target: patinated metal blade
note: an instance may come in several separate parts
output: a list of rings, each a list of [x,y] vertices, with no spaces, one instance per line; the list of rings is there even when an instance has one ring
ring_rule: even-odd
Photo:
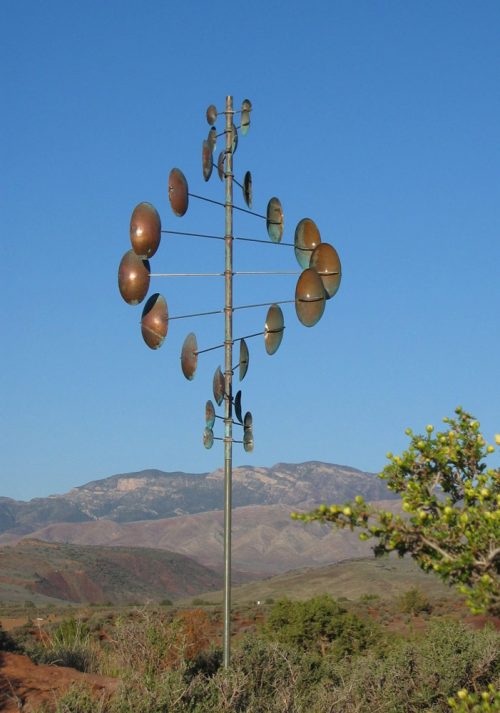
[[[141,322],[141,330],[143,338],[147,346],[152,349],[158,349],[163,343],[167,334],[168,328],[168,309],[166,301],[164,297],[157,292],[149,298],[144,307]]]
[[[311,268],[307,268],[301,274],[298,280],[295,293],[295,306],[297,315],[300,322],[304,325],[310,327],[315,325],[319,320],[323,314],[325,307],[326,299],[326,295],[323,283],[317,272]]]
[[[118,284],[120,293],[123,299],[130,305],[136,305],[143,301],[149,289],[150,281],[150,266],[148,261],[141,258],[131,249],[125,253],[120,263],[118,273]]]

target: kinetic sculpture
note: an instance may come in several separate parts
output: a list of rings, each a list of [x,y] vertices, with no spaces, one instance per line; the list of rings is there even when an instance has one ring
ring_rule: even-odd
[[[284,230],[284,215],[280,200],[274,196],[268,202],[266,216],[252,211],[252,176],[248,170],[240,184],[234,176],[233,157],[238,145],[239,131],[244,137],[249,131],[252,106],[248,99],[242,102],[240,111],[233,110],[233,97],[227,96],[225,111],[219,112],[213,104],[207,108],[206,117],[210,127],[207,138],[202,142],[202,171],[204,180],[209,181],[214,167],[225,186],[225,202],[218,202],[190,192],[184,174],[176,167],[170,171],[168,182],[169,201],[174,214],[180,218],[188,211],[190,197],[225,207],[225,236],[162,230],[160,217],[154,206],[145,202],[138,204],[131,215],[130,236],[132,247],[121,259],[118,275],[119,290],[124,300],[132,306],[141,303],[148,293],[151,277],[196,276],[223,276],[225,285],[224,308],[193,314],[170,316],[165,298],[158,293],[151,294],[142,311],[141,329],[144,342],[152,349],[157,349],[164,343],[171,320],[224,313],[225,327],[224,342],[199,350],[196,336],[192,331],[185,339],[181,353],[181,368],[186,379],[191,380],[195,377],[199,355],[218,349],[224,349],[224,368],[218,366],[213,376],[213,397],[218,407],[223,406],[223,415],[217,414],[213,400],[206,401],[203,445],[210,449],[216,439],[224,442],[224,632],[223,636],[224,666],[230,665],[232,464],[233,443],[242,443],[244,450],[250,453],[254,446],[252,413],[242,413],[241,389],[233,397],[233,378],[237,369],[240,382],[245,378],[249,364],[249,351],[246,340],[263,335],[266,352],[271,355],[277,352],[282,340],[285,326],[281,304],[294,303],[298,320],[307,327],[315,326],[323,314],[326,303],[339,289],[341,278],[341,265],[335,247],[321,241],[320,232],[312,219],[304,218],[297,223],[293,243],[282,242]],[[235,237],[233,233],[233,216],[235,209],[265,219],[269,241],[277,245],[293,247],[297,261],[302,269],[296,285],[295,298],[278,302],[233,306],[233,279],[239,275],[298,274],[279,272],[233,272],[234,241],[269,242],[254,238]],[[225,244],[225,266],[223,273],[151,273],[149,261],[158,249],[162,233],[223,240]],[[237,338],[233,338],[233,315],[237,310],[268,307],[263,331]],[[234,183],[241,188],[246,208],[234,205],[233,200]],[[225,147],[214,164],[213,159],[217,138],[225,137]],[[213,435],[216,418],[224,422],[224,436],[219,438]],[[215,125],[221,114],[225,120],[224,129],[218,134]],[[238,363],[233,366],[233,348],[237,342],[239,346]],[[233,438],[233,426],[242,428],[242,439]],[[238,114],[240,121],[238,127],[234,120]]]

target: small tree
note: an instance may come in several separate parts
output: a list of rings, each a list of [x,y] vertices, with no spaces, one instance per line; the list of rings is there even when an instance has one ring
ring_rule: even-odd
[[[400,556],[411,555],[423,570],[433,572],[467,596],[467,604],[474,613],[489,612],[496,615],[500,610],[500,469],[487,468],[485,458],[494,451],[480,432],[480,423],[471,415],[457,407],[456,418],[444,419],[448,429],[434,435],[434,427],[428,424],[425,435],[415,435],[409,428],[410,446],[401,456],[387,455],[390,462],[379,476],[386,481],[389,489],[401,496],[404,516],[373,508],[360,496],[342,505],[321,506],[308,514],[291,513],[293,518],[308,521],[330,522],[336,528],[360,528],[360,540],[375,540],[374,555],[396,551]],[[496,442],[500,444],[500,436],[496,436]]]

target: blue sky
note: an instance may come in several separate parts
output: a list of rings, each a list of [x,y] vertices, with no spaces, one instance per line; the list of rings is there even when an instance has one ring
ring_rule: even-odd
[[[252,170],[255,210],[262,213],[273,194],[281,199],[285,215],[285,240],[292,241],[296,222],[309,215],[339,252],[343,267],[343,284],[315,329],[299,325],[292,305],[284,307],[286,332],[278,354],[268,357],[260,338],[250,340],[250,368],[243,385],[243,408],[254,414],[255,451],[248,455],[235,445],[234,463],[261,465],[318,459],[376,471],[384,465],[386,451],[405,447],[404,428],[424,429],[461,405],[478,416],[487,439],[500,430],[499,221],[500,5],[496,2],[261,2],[77,2],[3,2],[0,8],[0,59],[3,109],[0,118],[2,241],[2,332],[0,494],[23,499],[60,492],[98,477],[150,467],[193,472],[211,471],[223,464],[220,443],[208,452],[201,446],[205,401],[211,397],[212,374],[223,356],[215,351],[202,357],[194,382],[185,381],[179,367],[180,348],[188,331],[195,330],[200,348],[222,341],[221,317],[172,322],[163,348],[154,353],[144,346],[139,329],[141,308],[125,305],[117,290],[117,264],[129,246],[128,227],[133,206],[146,199],[158,208],[164,229],[224,233],[223,209],[193,200],[184,219],[170,211],[166,189],[169,170],[176,165],[185,172],[192,192],[223,201],[223,188],[215,174],[207,185],[201,174],[201,143],[208,130],[204,112],[211,102],[222,110],[226,95],[253,101],[252,127],[235,154],[235,176]],[[222,270],[223,243],[167,235],[151,263],[156,272]],[[171,315],[221,307],[224,286],[218,278],[152,280],[152,290],[165,294]],[[289,247],[236,244],[235,267],[242,270],[296,270],[297,266]],[[297,277],[238,278],[235,288],[235,303],[292,298]],[[238,336],[262,329],[266,309],[238,313],[233,333]],[[265,224],[256,217],[235,215],[235,234],[265,238]]]

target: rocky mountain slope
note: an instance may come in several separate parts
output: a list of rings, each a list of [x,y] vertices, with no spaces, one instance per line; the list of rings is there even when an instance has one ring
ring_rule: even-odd
[[[314,523],[307,524],[290,520],[290,506],[282,505],[236,507],[233,513],[232,542],[232,560],[234,569],[256,577],[267,576],[306,566],[318,566],[350,558],[365,557],[371,554],[370,544],[361,542],[356,534],[348,531],[334,532],[331,528]],[[57,523],[38,530],[30,536],[44,541],[94,545],[158,548],[178,552],[216,571],[220,571],[223,563],[223,511],[211,511],[161,520],[121,523],[105,520],[82,523]],[[400,512],[399,501],[380,501],[381,507]]]
[[[145,470],[135,473],[119,474],[78,487],[65,494],[33,499],[29,502],[17,501],[7,498],[0,498],[0,533],[5,533],[5,537],[0,536],[0,542],[9,542],[13,536],[26,535],[54,523],[82,523],[105,519],[120,523],[149,520],[156,520],[221,509],[223,501],[223,470],[199,474],[171,473],[155,470]],[[235,508],[254,505],[287,505],[293,509],[330,501],[341,501],[360,493],[368,500],[391,498],[383,482],[375,476],[349,467],[312,461],[300,464],[278,464],[270,468],[243,466],[233,469],[233,504]]]
[[[181,554],[163,550],[134,547],[93,547],[69,544],[52,544],[27,538],[14,546],[3,546],[0,551],[0,601],[21,601],[26,600],[41,601],[60,600],[74,602],[117,603],[142,602],[148,600],[174,599],[220,588],[222,584],[222,576]]]

